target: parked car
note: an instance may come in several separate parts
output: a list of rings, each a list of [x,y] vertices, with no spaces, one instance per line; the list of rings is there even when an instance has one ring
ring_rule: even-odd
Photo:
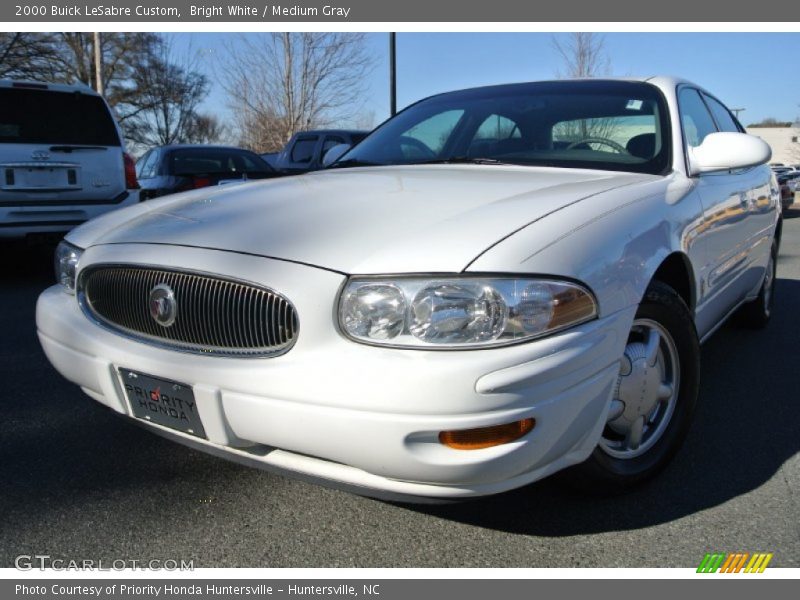
[[[140,158],[136,165],[137,174],[142,190],[142,199],[146,200],[177,192],[206,187],[245,182],[249,180],[270,178],[280,175],[258,155],[250,151],[234,147],[203,145],[169,145],[153,148]]]
[[[368,135],[369,131],[353,130],[312,130],[294,134],[276,159],[276,168],[286,174],[298,174],[323,168],[323,159],[328,150],[338,145],[345,144],[352,146],[356,145]]]
[[[800,176],[789,173],[777,175],[776,178],[780,189],[781,201],[783,210],[787,210],[794,202],[794,198],[800,182]]]
[[[0,238],[18,238],[61,235],[75,226],[110,210],[138,202],[138,187],[131,157],[127,154],[119,128],[103,98],[84,85],[68,85],[2,80],[0,84],[0,163]]]
[[[687,81],[658,77],[645,80],[579,80],[502,85],[441,94],[414,104],[386,122],[328,170],[242,186],[199,190],[141,204],[100,218],[73,231],[57,251],[57,284],[41,294],[36,311],[39,340],[55,368],[99,403],[164,437],[244,464],[294,474],[361,493],[406,500],[465,498],[513,489],[567,468],[576,485],[604,491],[624,490],[654,476],[676,453],[687,433],[697,399],[700,346],[735,311],[742,323],[762,328],[770,319],[782,221],[766,143],[744,133],[728,109],[710,93]]]

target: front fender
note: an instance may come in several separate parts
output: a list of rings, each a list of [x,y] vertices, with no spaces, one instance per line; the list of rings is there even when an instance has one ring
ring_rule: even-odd
[[[693,273],[700,273],[704,258],[696,231],[703,223],[702,205],[691,180],[673,173],[661,180],[627,187],[594,196],[543,218],[493,247],[473,262],[467,270],[474,272],[507,272],[559,276],[577,280],[589,286],[598,298],[600,316],[608,315],[639,303],[655,273],[667,257],[676,252],[682,253],[689,261]],[[694,292],[697,296],[697,282],[693,281]]]

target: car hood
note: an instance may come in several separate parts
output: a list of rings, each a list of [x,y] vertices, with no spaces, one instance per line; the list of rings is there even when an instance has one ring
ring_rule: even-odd
[[[363,274],[429,272],[460,272],[491,246],[529,224],[561,208],[611,189],[657,178],[653,176],[585,170],[483,165],[431,165],[338,169],[220,189],[182,194],[143,204],[80,228],[70,240],[79,245],[135,243],[178,245],[234,251],[300,262],[341,272]]]

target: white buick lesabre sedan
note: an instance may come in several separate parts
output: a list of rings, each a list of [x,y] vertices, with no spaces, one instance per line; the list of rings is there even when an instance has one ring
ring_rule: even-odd
[[[613,492],[644,481],[666,465],[686,436],[698,393],[699,345],[736,311],[743,322],[762,327],[769,320],[781,223],[778,190],[768,166],[769,146],[748,134],[717,98],[690,82],[661,77],[644,80],[578,80],[494,86],[437,95],[410,106],[344,154],[326,170],[306,175],[175,195],[107,214],[72,231],[56,251],[57,284],[40,295],[37,310],[38,335],[55,369],[97,401],[165,437],[226,458],[380,497],[456,499],[496,493],[522,486],[570,466],[569,477],[584,488]]]

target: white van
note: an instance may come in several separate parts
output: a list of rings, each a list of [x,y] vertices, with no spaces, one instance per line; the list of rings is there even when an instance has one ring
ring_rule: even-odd
[[[119,128],[103,98],[87,86],[0,80],[0,238],[21,238],[38,234],[61,234],[102,213],[138,202],[139,194],[133,159],[126,153]]]

